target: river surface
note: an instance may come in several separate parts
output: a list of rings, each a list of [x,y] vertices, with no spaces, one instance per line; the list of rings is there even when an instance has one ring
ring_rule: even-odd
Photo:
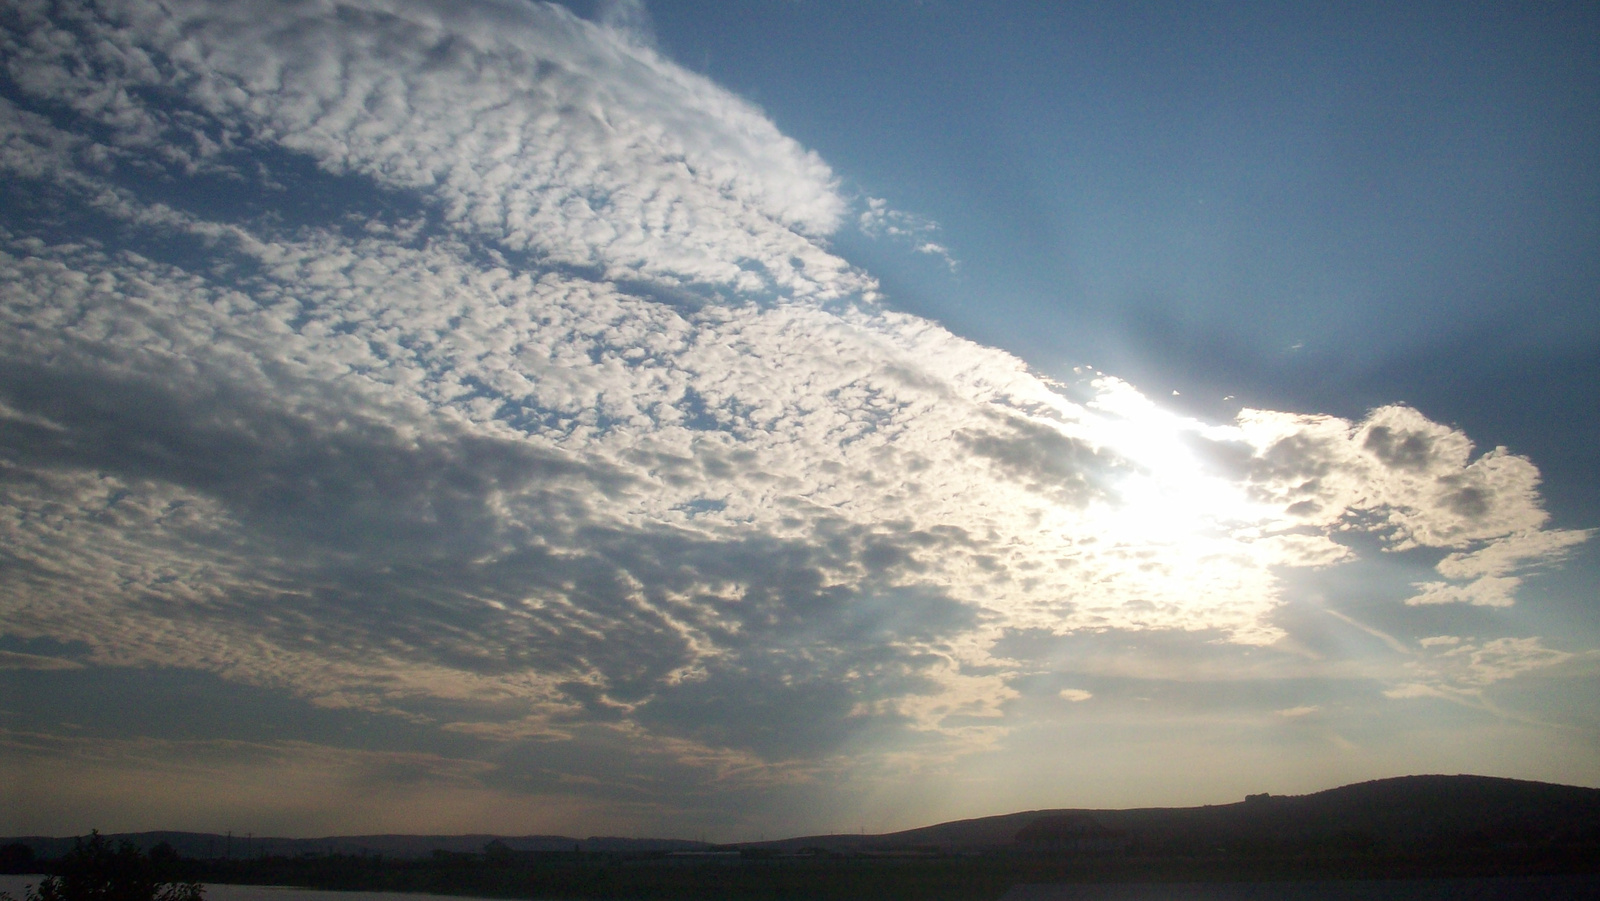
[[[349,892],[307,889],[290,887],[219,884],[204,884],[205,901],[475,901],[458,896],[443,896],[430,894],[362,891]],[[15,901],[22,901],[28,886],[36,886],[44,877],[40,875],[0,875],[0,892],[8,892]]]
[[[1140,883],[1105,885],[1019,885],[1003,896],[1002,901],[1597,901],[1600,897],[1600,875],[1447,879],[1340,880],[1234,883]]]
[[[1600,898],[1600,875],[1464,879],[1374,880],[1238,883],[1142,883],[1099,885],[1020,885],[1006,894],[1001,901],[1593,901]],[[365,891],[343,892],[272,886],[209,884],[204,886],[206,901],[464,901],[460,896]],[[8,892],[15,901],[22,901],[27,887],[39,884],[42,875],[0,875],[0,892]]]

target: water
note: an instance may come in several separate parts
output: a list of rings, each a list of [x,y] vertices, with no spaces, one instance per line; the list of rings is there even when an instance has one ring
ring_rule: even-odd
[[[11,898],[21,901],[28,886],[36,886],[44,877],[36,874],[24,875],[10,875],[0,874],[0,891],[9,894]]]
[[[1003,896],[1002,901],[1595,901],[1600,898],[1600,875],[1445,879],[1333,880],[1295,882],[1127,884],[1105,885],[1018,885]]]
[[[1092,885],[1023,885],[1013,888],[1001,901],[1593,901],[1600,898],[1600,875],[1456,879],[1312,881],[1306,882],[1130,884]],[[271,886],[209,884],[204,887],[207,901],[464,901],[462,897],[388,892],[342,892]],[[27,886],[39,884],[42,875],[0,875],[0,890],[21,901]]]
[[[205,884],[204,894],[207,901],[488,901],[488,899],[469,899],[460,897],[413,893],[356,891],[352,892],[320,890],[276,886]],[[28,885],[36,886],[44,877],[40,875],[0,875],[0,892],[8,892],[15,901],[22,901]]]

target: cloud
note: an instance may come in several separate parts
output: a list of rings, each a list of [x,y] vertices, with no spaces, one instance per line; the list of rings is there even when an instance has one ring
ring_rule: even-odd
[[[1251,481],[1264,501],[1284,504],[1284,513],[1297,521],[1327,524],[1353,510],[1375,517],[1389,530],[1390,546],[1397,551],[1417,547],[1462,547],[1473,542],[1500,539],[1517,532],[1541,527],[1547,518],[1537,501],[1538,472],[1528,460],[1498,448],[1473,460],[1471,443],[1462,432],[1430,421],[1408,406],[1389,406],[1376,409],[1360,424],[1329,417],[1310,417],[1255,411],[1241,413],[1242,431],[1264,450],[1252,463]]]
[[[1058,695],[1063,700],[1075,703],[1086,701],[1092,698],[1093,694],[1087,690],[1067,688],[1059,690]]]
[[[653,23],[648,10],[642,0],[603,0],[597,7],[595,19],[599,24],[618,33],[628,40],[645,47],[655,48],[655,39]]]
[[[1450,698],[1449,693],[1437,687],[1419,683],[1409,683],[1384,690],[1383,694],[1387,698],[1395,700],[1402,700],[1420,698]]]
[[[1293,707],[1273,711],[1279,716],[1292,719],[1308,716],[1319,711],[1321,708],[1316,705],[1301,705]]]
[[[1509,573],[1522,571],[1539,564],[1550,564],[1561,560],[1569,548],[1587,540],[1591,532],[1587,530],[1545,530],[1518,532],[1482,545],[1473,551],[1451,553],[1437,564],[1436,571],[1453,581],[1430,581],[1416,585],[1420,593],[1406,600],[1406,604],[1417,605],[1459,602],[1480,606],[1504,607],[1514,604],[1514,593],[1523,580]]]
[[[1450,636],[1436,636],[1421,640],[1425,655],[1408,665],[1417,679],[1383,691],[1386,697],[1397,699],[1432,697],[1458,701],[1468,700],[1481,703],[1487,687],[1531,673],[1551,669],[1577,659],[1579,655],[1547,647],[1539,637],[1510,637],[1481,641]]]
[[[869,286],[804,236],[833,230],[845,210],[826,164],[775,129],[756,109],[605,26],[595,26],[547,4],[484,3],[452,8],[405,2],[351,5],[340,40],[329,40],[320,8],[248,3],[158,5],[131,2],[75,9],[53,17],[31,3],[18,12],[24,36],[13,42],[8,68],[26,93],[62,102],[113,133],[113,142],[137,148],[193,145],[185,163],[246,142],[275,144],[309,156],[328,172],[361,174],[400,189],[427,189],[444,219],[508,248],[567,264],[599,266],[618,277],[632,274],[830,295]],[[218,135],[201,142],[192,137],[197,121]],[[162,106],[138,102],[140,92],[164,94]]]
[[[37,670],[41,671],[82,669],[82,664],[72,660],[48,656],[0,650],[0,670]]]
[[[1539,638],[1501,638],[1477,644],[1465,644],[1456,646],[1439,654],[1437,659],[1448,662],[1457,667],[1457,680],[1468,685],[1481,686],[1513,678],[1524,673],[1558,665],[1572,659],[1573,654],[1544,647]]]
[[[1340,530],[1375,530],[1384,536],[1391,551],[1441,547],[1454,551],[1438,564],[1438,572],[1450,580],[1417,584],[1421,592],[1406,601],[1412,605],[1460,602],[1488,606],[1509,606],[1521,581],[1510,573],[1559,560],[1568,548],[1588,539],[1589,531],[1543,530],[1547,518],[1537,492],[1538,472],[1531,462],[1500,447],[1474,458],[1472,442],[1461,432],[1430,421],[1409,407],[1392,406],[1376,409],[1360,424],[1329,417],[1310,417],[1255,411],[1241,413],[1241,431],[1259,452],[1232,464],[1248,469],[1252,493],[1280,511],[1286,522]]]
[[[1509,607],[1515,603],[1514,593],[1521,583],[1520,579],[1513,577],[1483,577],[1464,585],[1440,581],[1418,583],[1413,587],[1421,589],[1420,593],[1405,600],[1408,605],[1423,605],[1457,603],[1491,607]]]
[[[1114,477],[1119,466],[1126,465],[1113,455],[1047,425],[1012,419],[997,419],[998,432],[979,428],[959,431],[952,437],[973,453],[992,461],[1007,478],[1023,483],[1032,491],[1054,497],[1059,503],[1080,508],[1088,505],[1094,498],[1106,496],[1105,482]]]
[[[856,218],[858,230],[870,238],[886,238],[908,244],[914,252],[938,257],[952,274],[959,269],[960,263],[945,245],[931,240],[931,236],[941,230],[939,224],[929,218],[890,208],[886,199],[867,196]]]
[[[936,760],[993,747],[1006,734],[1022,661],[1003,650],[1009,637],[1152,633],[1246,647],[1278,642],[1290,572],[1359,564],[1351,535],[1374,533],[1394,552],[1447,551],[1427,597],[1509,604],[1518,579],[1588,536],[1545,529],[1534,464],[1501,448],[1474,458],[1468,437],[1407,407],[1381,407],[1362,421],[1251,410],[1224,426],[1182,418],[1107,375],[1069,386],[1040,377],[1015,357],[881,305],[877,284],[828,246],[850,211],[828,166],[740,99],[669,62],[625,22],[589,23],[548,5],[362,2],[339,5],[107,2],[60,9],[24,2],[6,23],[0,154],[10,207],[0,227],[0,606],[8,635],[81,642],[96,667],[178,667],[514,749],[535,763],[489,767],[480,777],[547,790],[566,777],[607,798],[646,792],[622,772],[668,773],[685,794],[722,779],[770,788],[883,761]],[[871,197],[856,225],[949,258],[922,221]],[[1527,647],[1482,644],[1461,685],[1543,658]]]

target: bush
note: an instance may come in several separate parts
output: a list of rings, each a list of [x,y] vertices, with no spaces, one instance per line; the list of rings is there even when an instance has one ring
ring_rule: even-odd
[[[166,853],[148,857],[130,842],[123,840],[115,847],[95,830],[87,840],[77,839],[72,850],[54,867],[57,873],[42,880],[37,888],[30,887],[22,901],[203,901],[203,889],[198,882],[167,881],[166,866],[177,856],[166,849]],[[7,893],[0,893],[0,900],[13,901]]]
[[[0,873],[9,874],[24,874],[36,872],[38,866],[32,848],[19,842],[0,847]]]

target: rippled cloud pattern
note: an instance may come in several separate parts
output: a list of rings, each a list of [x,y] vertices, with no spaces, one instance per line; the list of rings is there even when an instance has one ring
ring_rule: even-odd
[[[0,144],[0,621],[18,643],[0,666],[35,673],[186,671],[418,734],[381,748],[262,738],[252,746],[309,793],[402,770],[441,798],[542,797],[615,810],[614,823],[723,792],[768,791],[861,773],[932,768],[1005,746],[1060,641],[1142,634],[1264,651],[1294,644],[1284,612],[1302,581],[1402,557],[1426,567],[1392,605],[1509,607],[1530,570],[1555,563],[1588,533],[1547,529],[1534,462],[1395,405],[1359,420],[1252,409],[1221,425],[1170,414],[1126,382],[1087,367],[1066,382],[895,308],[871,276],[832,249],[840,229],[931,231],[921,219],[850,199],[825,161],[781,133],[757,108],[620,31],[541,4],[106,2],[14,2],[4,14]],[[1407,661],[1374,683],[1391,698],[1472,697],[1486,685],[1572,660],[1537,637],[1439,636],[1406,644]],[[209,736],[72,736],[6,727],[15,760],[152,756],[189,772],[225,749]],[[1045,692],[1070,713],[1102,701],[1102,692],[1063,682]],[[957,265],[947,249],[918,236],[916,249]]]

